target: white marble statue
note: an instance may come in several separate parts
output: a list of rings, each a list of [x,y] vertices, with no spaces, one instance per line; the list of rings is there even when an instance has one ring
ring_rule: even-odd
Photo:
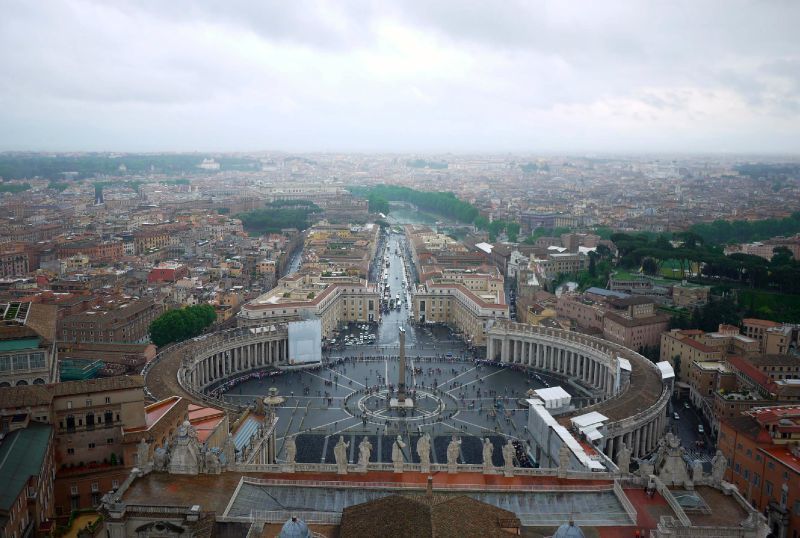
[[[223,453],[225,460],[226,465],[230,470],[236,462],[236,449],[234,441],[233,436],[229,433],[227,437],[223,446]]]
[[[449,466],[453,466],[457,465],[460,452],[461,439],[454,435],[453,435],[449,444],[447,448],[447,463]]]
[[[702,480],[703,476],[703,466],[701,460],[694,460],[692,467],[692,482],[696,484]]]
[[[623,443],[621,448],[617,453],[617,466],[621,474],[628,474],[630,470],[631,452],[627,445]]]
[[[349,447],[350,443],[344,441],[344,437],[340,436],[338,443],[334,446],[334,453],[335,461],[337,465],[338,469],[337,470],[338,474],[346,474],[348,461],[347,450]]]
[[[515,454],[515,448],[512,443],[511,439],[508,439],[506,444],[502,448],[502,453],[504,461],[504,469],[507,471],[513,468],[514,464],[513,462]]]
[[[430,469],[430,465],[431,445],[430,436],[427,432],[418,439],[416,447],[417,455],[419,456],[421,467],[421,471],[427,473]]]
[[[294,436],[287,436],[285,440],[285,444],[284,449],[285,460],[287,464],[294,464],[296,456],[296,444]]]
[[[359,445],[359,465],[363,471],[366,471],[371,455],[372,445],[369,440],[367,436],[364,437]]]
[[[392,447],[392,461],[394,465],[394,472],[402,472],[403,468],[404,460],[403,448],[407,445],[403,442],[402,437],[398,435]]]
[[[727,468],[727,460],[722,451],[718,449],[715,454],[711,461],[712,467],[712,480],[715,485],[717,485],[721,483],[724,477],[725,472]]]
[[[488,438],[484,438],[483,447],[483,464],[484,472],[491,471],[494,467],[492,459],[494,448],[491,442]]]

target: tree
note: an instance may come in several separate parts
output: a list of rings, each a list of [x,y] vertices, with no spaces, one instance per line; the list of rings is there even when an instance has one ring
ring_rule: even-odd
[[[520,226],[517,222],[508,222],[506,225],[506,232],[510,242],[517,242]]]
[[[659,269],[658,262],[652,257],[647,257],[642,260],[642,270],[645,274],[650,275],[656,275]]]
[[[150,325],[150,337],[154,344],[160,347],[173,342],[179,342],[198,335],[207,327],[216,321],[216,313],[212,305],[205,304],[186,307],[182,309],[171,310],[166,312],[154,320]]]
[[[588,255],[589,257],[589,264],[588,269],[589,275],[593,278],[597,276],[597,272],[596,261],[597,253],[590,251]]]
[[[673,368],[676,379],[677,378],[679,377],[681,366],[681,355],[677,354],[673,356]]]

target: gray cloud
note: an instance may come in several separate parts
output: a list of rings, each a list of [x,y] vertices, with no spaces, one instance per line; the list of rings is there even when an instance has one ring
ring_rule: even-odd
[[[464,0],[373,2],[198,0],[100,2],[88,0],[29,2],[4,2],[0,31],[0,149],[52,149],[191,150],[195,149],[402,150],[713,151],[796,151],[800,130],[800,47],[793,26],[800,17],[800,4],[793,2],[615,2],[513,1],[489,3]]]

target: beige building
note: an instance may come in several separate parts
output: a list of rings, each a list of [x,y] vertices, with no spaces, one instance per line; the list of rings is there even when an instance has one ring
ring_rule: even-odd
[[[341,324],[352,322],[377,322],[380,318],[379,294],[376,287],[357,277],[325,277],[315,273],[305,273],[301,272],[280,279],[275,288],[242,306],[238,316],[238,326],[257,326],[309,319],[321,319],[323,337],[330,338]]]
[[[765,336],[768,329],[773,329],[781,327],[781,324],[776,322],[754,318],[746,318],[742,320],[742,333],[748,337],[758,341],[762,353],[764,352],[765,340]]]
[[[635,350],[640,350],[646,346],[658,346],[661,340],[661,333],[668,329],[669,321],[669,315],[656,313],[654,301],[643,297],[630,297],[624,299],[612,298],[607,302],[613,309],[607,310],[603,320],[603,336],[608,340]]]
[[[667,361],[672,365],[678,380],[684,380],[693,362],[710,362],[722,359],[722,354],[720,350],[706,345],[700,341],[704,331],[675,329],[661,334],[660,361]]]
[[[412,295],[413,310],[419,323],[443,323],[454,327],[463,333],[465,340],[470,344],[476,346],[485,346],[486,331],[494,320],[509,319],[509,309],[505,299],[502,276],[495,272],[478,274],[470,271],[445,270],[428,279],[424,284],[419,285]]]

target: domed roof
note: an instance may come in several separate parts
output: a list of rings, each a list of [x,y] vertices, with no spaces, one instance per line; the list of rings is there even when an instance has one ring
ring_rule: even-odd
[[[556,531],[551,538],[586,538],[580,527],[574,524],[571,520],[569,523],[562,524]]]
[[[293,517],[284,524],[278,538],[307,538],[311,536],[309,529],[305,522],[296,517]]]

